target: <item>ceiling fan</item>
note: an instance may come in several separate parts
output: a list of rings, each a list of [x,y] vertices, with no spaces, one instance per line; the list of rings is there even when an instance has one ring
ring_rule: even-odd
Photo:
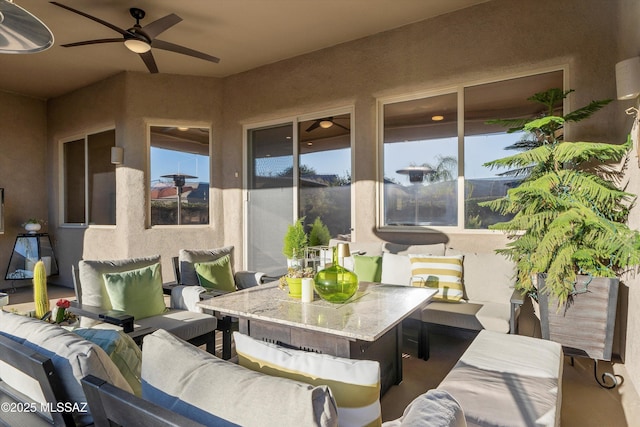
[[[350,131],[350,129],[343,125],[337,122],[336,120],[341,118],[334,119],[334,117],[328,117],[324,118],[316,119],[306,130],[306,132],[311,132],[319,127],[325,129],[329,128],[335,125],[345,130]],[[343,119],[347,119],[346,117]]]
[[[183,20],[173,13],[150,23],[142,27],[139,22],[145,17],[145,11],[138,8],[129,8],[130,14],[136,21],[134,26],[126,30],[83,12],[57,2],[52,1],[50,3],[85,17],[101,24],[121,34],[123,37],[91,40],[60,45],[66,47],[71,47],[96,44],[123,42],[128,49],[139,55],[151,73],[158,73],[158,68],[150,49],[155,48],[190,56],[216,63],[220,62],[219,58],[185,47],[158,39],[155,37]]]

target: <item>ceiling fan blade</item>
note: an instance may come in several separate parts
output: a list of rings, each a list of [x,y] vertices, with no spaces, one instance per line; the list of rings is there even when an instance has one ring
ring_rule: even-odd
[[[320,120],[315,120],[306,130],[306,132],[310,132],[319,127]]]
[[[108,22],[70,7],[57,2],[51,1],[50,3],[70,11],[85,17],[101,24],[125,36],[130,35],[127,31],[116,26]]]
[[[183,20],[177,15],[172,13],[172,14],[166,16],[150,23],[144,26],[141,30],[152,40],[160,34]]]
[[[151,42],[152,47],[173,52],[190,56],[209,61],[217,63],[221,60],[216,57],[188,48],[168,42],[156,39]]]
[[[151,52],[152,51],[150,51],[143,53],[139,54],[139,55],[144,62],[148,69],[150,73],[157,73],[159,72],[154,58]]]
[[[333,124],[347,131],[350,131],[350,129],[345,126],[340,124],[335,121],[333,121]]]
[[[65,44],[60,45],[63,47],[71,47],[87,45],[106,43],[110,43],[117,42],[122,43],[124,39],[120,38],[112,38],[108,39],[100,39],[84,41]]]

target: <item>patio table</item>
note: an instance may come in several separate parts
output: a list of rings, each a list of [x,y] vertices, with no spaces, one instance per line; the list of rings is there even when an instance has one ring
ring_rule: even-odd
[[[351,300],[343,304],[331,303],[317,298],[312,303],[303,303],[299,300],[288,296],[287,292],[279,288],[275,282],[201,301],[197,304],[206,312],[239,318],[239,331],[255,338],[295,348],[349,358],[375,360],[380,361],[382,394],[392,385],[402,381],[402,320],[428,303],[436,292],[434,289],[361,282],[358,291]]]

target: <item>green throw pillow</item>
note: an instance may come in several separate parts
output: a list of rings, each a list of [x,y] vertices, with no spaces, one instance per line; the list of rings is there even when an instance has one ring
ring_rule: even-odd
[[[162,314],[166,309],[163,292],[161,270],[160,264],[156,263],[147,267],[118,273],[105,273],[103,276],[107,292],[113,309],[123,311],[131,315],[136,319],[141,319]]]
[[[226,255],[216,260],[209,262],[202,262],[194,264],[200,285],[205,288],[215,289],[232,292],[236,290],[234,278],[229,255]]]
[[[382,273],[382,256],[369,256],[353,255],[354,265],[354,272],[357,276],[359,281],[370,282],[380,282]]]

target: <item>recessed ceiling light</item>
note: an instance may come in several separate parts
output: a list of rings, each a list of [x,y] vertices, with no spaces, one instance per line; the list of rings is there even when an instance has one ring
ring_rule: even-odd
[[[177,127],[177,129],[181,131],[185,131],[189,130],[189,127],[179,127],[181,126]]]
[[[435,115],[431,117],[432,121],[442,121],[444,118],[444,116],[440,115]]]
[[[312,146],[313,144],[313,142],[307,142],[307,146]]]

